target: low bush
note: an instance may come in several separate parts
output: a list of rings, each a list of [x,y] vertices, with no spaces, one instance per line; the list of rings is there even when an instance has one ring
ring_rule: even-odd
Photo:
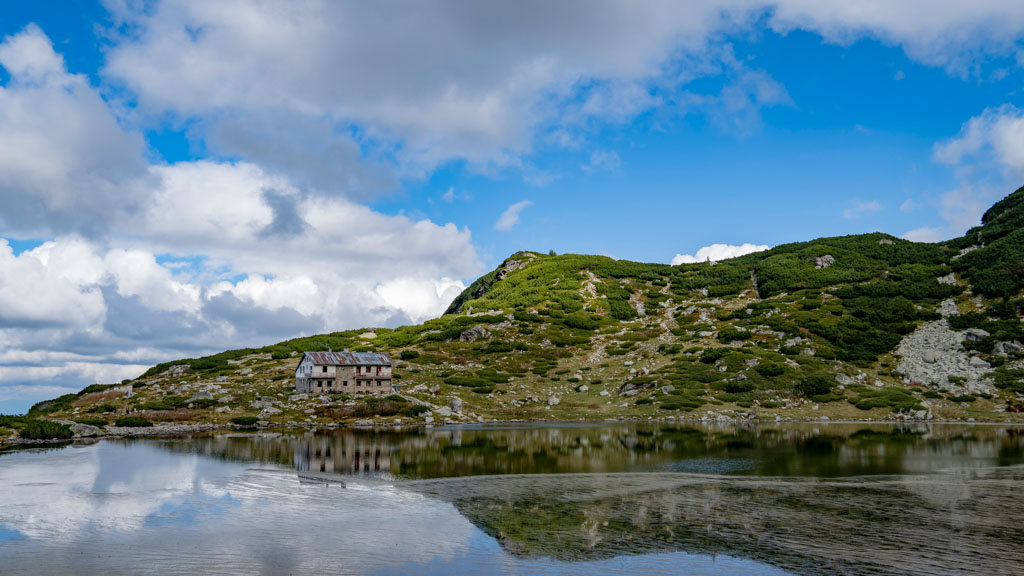
[[[782,364],[769,362],[767,363],[762,363],[755,367],[755,371],[762,376],[769,377],[773,377],[778,376],[784,373],[785,369]]]
[[[154,424],[149,420],[145,418],[136,416],[126,416],[116,419],[115,426],[120,427],[150,427]]]
[[[93,417],[87,417],[74,420],[77,423],[92,426],[101,427],[105,426],[109,423],[105,418]]]
[[[415,359],[420,357],[420,353],[415,350],[402,350],[399,357],[403,360],[410,360]]]
[[[252,426],[256,424],[259,420],[259,418],[255,416],[239,416],[231,419],[231,423],[242,426]]]
[[[811,376],[795,385],[794,389],[807,397],[827,395],[831,392],[834,380],[824,376]]]
[[[69,426],[45,420],[33,419],[26,419],[19,432],[20,437],[26,439],[44,440],[53,439],[68,439],[72,438],[73,434]]]

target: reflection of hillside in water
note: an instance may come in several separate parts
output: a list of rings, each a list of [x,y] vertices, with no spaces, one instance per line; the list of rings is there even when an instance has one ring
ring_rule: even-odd
[[[514,555],[573,561],[669,551],[725,555],[748,558],[802,574],[1024,574],[1024,500],[1019,492],[1024,480],[1024,465],[1012,467],[950,472],[928,475],[867,477],[827,480],[792,478],[730,477],[667,473],[519,476],[442,479],[410,482],[405,488],[452,502],[460,512]]]
[[[168,448],[245,461],[261,461],[294,466],[298,471],[408,479],[483,475],[629,472],[643,471],[723,473],[751,475],[833,477],[888,474],[929,473],[937,469],[987,467],[1024,463],[1024,439],[1019,428],[922,424],[902,427],[854,424],[763,426],[690,426],[634,423],[630,424],[498,427],[389,430],[346,429],[327,432],[216,435],[163,442]]]
[[[195,451],[230,459],[266,461],[295,466],[300,475],[374,480],[447,502],[516,556],[574,561],[667,551],[720,554],[748,558],[804,574],[1024,574],[1024,482],[1024,441],[1019,428],[951,425],[877,426],[851,424],[736,427],[613,424],[603,425],[372,430],[217,436],[165,442],[173,450]]]

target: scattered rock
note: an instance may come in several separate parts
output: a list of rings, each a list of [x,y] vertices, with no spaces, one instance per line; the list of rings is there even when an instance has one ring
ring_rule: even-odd
[[[992,352],[997,356],[1005,357],[1011,355],[1018,355],[1024,352],[1024,346],[1018,341],[1006,341],[1002,342],[997,342]]]
[[[838,384],[843,385],[848,385],[852,384],[856,381],[849,376],[845,374],[836,374],[835,379]]]
[[[589,386],[587,385],[581,385],[578,389],[579,392],[584,393],[588,392],[589,390]]]
[[[659,389],[662,393],[667,394],[672,393],[675,389],[674,385],[669,384],[669,385],[664,386]]]
[[[267,407],[262,410],[259,415],[262,418],[282,413],[282,410],[272,407]]]
[[[956,279],[953,273],[948,274],[937,278],[937,283],[945,285],[956,285]]]
[[[555,396],[550,396],[552,397],[549,397],[547,402],[549,406],[555,406],[559,404],[560,402],[560,398]]]
[[[883,238],[878,241],[879,246],[880,245],[892,245],[894,244],[893,240],[892,240],[888,238]]]
[[[971,328],[964,331],[964,336],[966,340],[973,342],[977,342],[985,339],[989,337],[990,333],[982,329],[976,328]]]
[[[610,394],[607,390],[603,390],[598,394],[601,396],[606,397],[610,395]]]
[[[70,423],[70,428],[75,437],[92,437],[101,435],[104,433],[102,429],[94,426],[78,423]]]
[[[752,358],[744,360],[745,365],[749,367],[755,367],[759,365],[761,361],[757,358]]]
[[[827,268],[831,266],[835,263],[835,257],[829,254],[819,257],[815,257],[815,269],[822,269]]]
[[[213,396],[210,392],[206,391],[198,391],[190,397],[186,402],[191,403],[198,401],[207,400],[213,400]]]
[[[452,409],[448,407],[441,407],[434,412],[439,417],[449,417],[453,415]]]
[[[459,414],[462,412],[463,402],[460,398],[455,398],[451,400],[449,405],[450,409],[453,413]]]
[[[478,326],[466,330],[461,333],[458,340],[465,342],[474,342],[480,339],[486,338],[490,333],[482,327]]]
[[[634,365],[634,362],[630,360],[624,362],[624,366],[629,367]]]

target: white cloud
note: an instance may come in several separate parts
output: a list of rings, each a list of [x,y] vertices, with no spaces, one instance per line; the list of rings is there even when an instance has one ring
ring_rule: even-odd
[[[963,125],[958,136],[936,145],[934,156],[937,161],[952,165],[959,165],[970,162],[979,164],[983,168],[994,165],[1015,176],[1024,175],[1024,112],[1012,105],[1005,105],[1000,107],[986,109],[981,115],[971,119]]]
[[[520,212],[527,207],[533,205],[533,201],[525,200],[510,205],[501,215],[495,224],[495,229],[502,231],[508,231],[515,227],[519,221]]]
[[[601,150],[594,150],[591,154],[588,162],[580,167],[584,172],[591,173],[605,171],[616,171],[621,167],[622,163],[620,156],[615,151]]]
[[[143,159],[144,142],[139,135],[125,132],[102,98],[84,77],[67,73],[61,56],[55,53],[49,40],[37,27],[31,25],[19,34],[6,38],[0,45],[0,63],[10,76],[6,86],[0,86],[0,224],[7,233],[44,237],[56,233],[100,233],[110,221],[127,217],[137,210],[141,199],[137,193],[138,180],[146,175]]]
[[[442,200],[448,203],[452,203],[455,199],[455,192],[454,187],[450,186],[446,192],[442,196]]]
[[[757,245],[749,243],[745,243],[741,245],[714,244],[700,248],[695,255],[687,254],[676,254],[672,259],[671,263],[673,266],[682,264],[724,260],[770,249],[769,245]]]
[[[939,242],[945,239],[943,231],[941,228],[935,228],[923,227],[907,231],[901,238],[917,242],[928,242],[930,243]]]
[[[878,212],[883,208],[880,202],[873,200],[863,202],[859,201],[848,207],[843,210],[843,217],[850,220],[873,214]]]

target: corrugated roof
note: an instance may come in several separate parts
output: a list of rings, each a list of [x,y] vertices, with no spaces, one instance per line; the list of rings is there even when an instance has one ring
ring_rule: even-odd
[[[304,352],[304,356],[310,356],[315,365],[332,365],[339,366],[362,365],[392,365],[392,361],[390,355],[386,353],[366,352],[326,352],[319,351],[315,352]]]

